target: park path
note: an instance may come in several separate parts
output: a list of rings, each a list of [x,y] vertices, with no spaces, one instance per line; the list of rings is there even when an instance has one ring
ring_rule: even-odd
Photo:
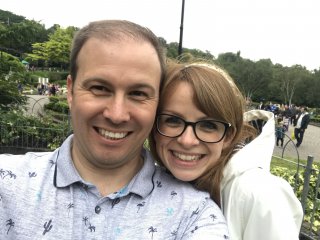
[[[320,127],[315,126],[309,124],[308,127],[305,132],[304,136],[303,141],[299,148],[297,148],[300,160],[301,159],[307,160],[305,159],[307,159],[309,155],[314,157],[314,161],[320,162]],[[287,148],[285,150],[286,155],[290,155],[295,158],[297,157],[297,153],[296,148],[291,146],[294,143],[289,143]],[[283,150],[276,146],[275,145],[274,152],[275,155],[279,155],[280,151],[282,151]],[[288,134],[291,138],[291,133],[294,128],[291,124],[288,129],[290,130],[285,134]],[[296,143],[296,139],[292,142]],[[286,137],[284,141],[288,140]]]
[[[28,114],[33,115],[37,115],[43,111],[43,106],[48,103],[49,103],[49,99],[48,96],[42,95],[25,95],[28,97],[27,112]]]

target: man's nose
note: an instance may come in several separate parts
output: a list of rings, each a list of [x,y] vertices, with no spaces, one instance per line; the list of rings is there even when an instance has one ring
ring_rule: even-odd
[[[119,124],[124,122],[129,121],[130,117],[130,112],[124,96],[120,96],[114,95],[107,103],[107,104],[103,113],[103,116],[108,119],[115,124]]]

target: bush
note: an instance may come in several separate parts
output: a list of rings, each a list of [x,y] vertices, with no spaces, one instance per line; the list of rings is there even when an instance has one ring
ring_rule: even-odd
[[[70,131],[69,126],[67,121],[61,122],[54,122],[54,119],[49,115],[42,118],[35,117],[31,116],[25,116],[22,112],[18,111],[11,111],[4,113],[0,114],[0,133],[1,139],[0,144],[0,148],[11,146],[16,147],[22,148],[37,149],[41,151],[50,149],[53,150],[60,146]]]
[[[320,169],[319,165],[314,164],[313,168],[314,170],[311,175],[309,185],[309,190],[305,210],[304,222],[304,226],[307,222],[307,225],[311,226],[313,233],[317,235],[320,231],[320,210],[316,211],[313,217],[313,208],[319,209],[320,199],[319,192],[317,192],[316,183],[317,185],[317,173],[319,174]],[[287,167],[282,167],[271,165],[271,172],[275,175],[283,178],[288,181],[291,186],[295,186],[297,183],[296,196],[301,199],[303,187],[304,179],[304,173],[302,172],[297,173],[295,169],[291,169]],[[318,204],[318,206],[314,206],[314,204]]]
[[[69,110],[69,107],[65,97],[58,96],[60,97],[54,96],[52,96],[49,98],[50,102],[44,106],[46,110],[51,110],[61,114],[68,114]]]

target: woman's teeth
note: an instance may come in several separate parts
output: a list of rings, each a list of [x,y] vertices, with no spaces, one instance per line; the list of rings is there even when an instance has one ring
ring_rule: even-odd
[[[174,156],[184,161],[195,161],[200,159],[201,157],[202,156],[198,154],[196,155],[192,154],[194,155],[189,155],[183,154],[176,152],[172,152]]]

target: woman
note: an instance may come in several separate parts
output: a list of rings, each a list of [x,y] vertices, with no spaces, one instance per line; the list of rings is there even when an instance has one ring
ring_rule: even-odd
[[[211,196],[221,207],[229,225],[231,239],[252,240],[289,240],[298,239],[301,224],[303,216],[301,204],[286,181],[273,175],[269,172],[274,143],[274,118],[271,112],[259,110],[253,110],[244,114],[244,99],[232,79],[221,69],[213,65],[197,63],[187,65],[174,63],[169,63],[166,78],[162,89],[156,122],[150,141],[150,147],[159,164],[165,166],[177,179],[193,182],[198,188],[209,192]],[[255,138],[255,129],[247,123],[261,118],[266,122],[260,135]]]

